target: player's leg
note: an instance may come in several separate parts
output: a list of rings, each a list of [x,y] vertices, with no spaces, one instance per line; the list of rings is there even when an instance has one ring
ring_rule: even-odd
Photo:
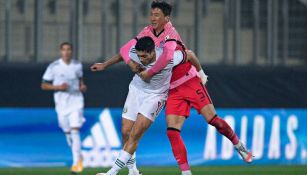
[[[135,152],[140,139],[141,139],[143,135],[146,131],[151,125],[153,121],[147,118],[144,115],[140,114],[139,113],[136,121],[134,124],[128,139],[122,150],[121,150],[119,155],[111,169],[105,174],[108,175],[114,175],[118,174],[119,171],[124,168],[128,161],[132,156],[134,152]],[[99,173],[96,175],[102,175],[105,173]]]
[[[72,142],[71,138],[71,134],[70,129],[68,117],[67,115],[63,115],[63,114],[57,112],[57,116],[59,127],[61,128],[65,135],[68,146],[71,147]]]
[[[183,175],[189,175],[192,173],[191,172],[187,157],[187,152],[185,144],[181,136],[181,129],[186,119],[184,116],[172,115],[167,115],[166,119],[167,121],[167,135],[171,145],[173,154],[181,171]]]
[[[167,101],[166,110],[167,133],[167,135],[171,145],[173,154],[181,171],[183,175],[189,175],[192,173],[191,172],[187,157],[187,152],[186,147],[180,133],[183,125],[186,119],[187,118],[184,116],[189,116],[190,107],[188,103],[184,99],[179,96],[181,96],[180,92],[175,89],[169,91],[169,96]]]
[[[67,132],[64,132],[68,146],[71,147],[72,146],[72,142],[71,133],[70,131],[65,131]]]
[[[78,173],[83,171],[83,167],[81,150],[81,146],[80,129],[85,121],[84,117],[83,116],[83,110],[79,110],[72,112],[68,117],[71,130],[71,136],[72,144],[71,148],[73,157],[73,165],[71,169],[72,172]]]
[[[133,126],[137,118],[138,110],[138,103],[137,98],[135,98],[139,93],[137,89],[135,87],[131,86],[130,88],[129,86],[129,92],[126,99],[122,114],[122,147],[124,146],[128,139]],[[129,175],[139,175],[141,174],[137,168],[136,163],[136,153],[134,153],[130,160],[127,163],[127,167],[129,170]]]
[[[250,163],[252,162],[252,153],[248,151],[246,147],[240,142],[239,138],[232,128],[229,126],[225,120],[221,118],[217,115],[215,110],[213,104],[208,104],[201,109],[201,113],[204,117],[207,122],[211,125],[215,127],[218,131],[218,132],[228,138],[232,143],[245,162]]]
[[[71,148],[73,157],[73,165],[71,169],[72,172],[81,172],[83,169],[82,161],[81,150],[81,145],[80,132],[80,128],[74,127],[76,128],[72,128],[71,131],[72,144]]]
[[[135,121],[130,120],[125,118],[122,118],[122,146],[123,148],[128,139]],[[127,163],[127,167],[129,170],[129,175],[137,175],[141,174],[137,168],[136,163],[136,152],[134,152],[134,153],[131,158],[132,159],[129,159]]]
[[[194,102],[193,100],[193,105],[202,115],[208,123],[216,128],[218,132],[228,138],[232,143],[238,151],[244,160],[249,163],[252,161],[252,153],[247,150],[244,145],[240,142],[239,138],[232,128],[230,127],[226,121],[218,116],[212,103],[211,99],[207,90],[200,82],[198,86],[196,83],[194,87],[200,86],[199,87],[201,88],[196,88],[197,99],[196,97]]]
[[[224,135],[226,137],[231,141],[233,145],[237,145],[239,143],[239,139],[235,132],[233,130],[227,123],[224,119],[221,118],[217,115],[215,110],[213,104],[208,104],[202,108],[201,109],[201,113],[202,115],[208,123],[216,128],[220,134]]]

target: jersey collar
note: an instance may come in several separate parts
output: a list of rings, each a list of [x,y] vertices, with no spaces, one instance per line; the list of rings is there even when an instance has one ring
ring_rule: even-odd
[[[172,23],[170,22],[171,21],[167,22],[164,26],[163,30],[157,34],[156,33],[154,29],[152,27],[152,31],[155,37],[159,37],[164,31],[172,27]]]

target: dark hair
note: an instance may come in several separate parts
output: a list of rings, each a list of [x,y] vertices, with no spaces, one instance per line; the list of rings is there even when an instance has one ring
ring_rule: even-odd
[[[60,44],[60,50],[61,48],[62,50],[63,46],[67,45],[70,46],[71,49],[73,49],[73,47],[72,43],[68,42],[64,42]]]
[[[153,1],[151,5],[151,7],[152,9],[157,8],[158,8],[162,11],[165,16],[169,16],[171,15],[172,7],[170,4],[164,1],[160,1],[156,0],[157,1]]]
[[[152,38],[148,36],[144,36],[146,37],[143,37],[139,39],[138,40],[135,46],[135,49],[138,51],[143,51],[149,53],[153,51],[154,51],[155,47],[155,44]]]

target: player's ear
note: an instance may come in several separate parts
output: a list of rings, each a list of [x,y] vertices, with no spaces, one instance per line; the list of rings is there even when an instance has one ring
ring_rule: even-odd
[[[169,22],[170,20],[170,16],[165,16],[165,20]]]

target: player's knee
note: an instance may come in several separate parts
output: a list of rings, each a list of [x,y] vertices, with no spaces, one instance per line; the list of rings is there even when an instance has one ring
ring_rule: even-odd
[[[216,115],[216,112],[213,105],[211,104],[207,104],[209,105],[204,106],[201,110],[202,115],[204,116],[206,121],[210,124],[210,121],[212,121]]]
[[[209,121],[209,124],[213,126],[221,132],[222,130],[222,132],[226,129],[227,129],[226,125],[224,124],[227,124],[224,120],[217,116],[219,115],[215,114],[213,118]]]
[[[174,139],[172,138],[180,137],[180,130],[175,128],[169,127],[167,129],[167,135],[169,139]]]
[[[142,135],[142,133],[134,132],[135,133],[130,133],[129,137],[129,141],[132,142],[137,142]]]
[[[75,127],[71,128],[71,131],[79,131],[81,129],[78,127]]]
[[[129,128],[123,127],[122,130],[122,135],[125,136],[129,136],[131,129]]]

